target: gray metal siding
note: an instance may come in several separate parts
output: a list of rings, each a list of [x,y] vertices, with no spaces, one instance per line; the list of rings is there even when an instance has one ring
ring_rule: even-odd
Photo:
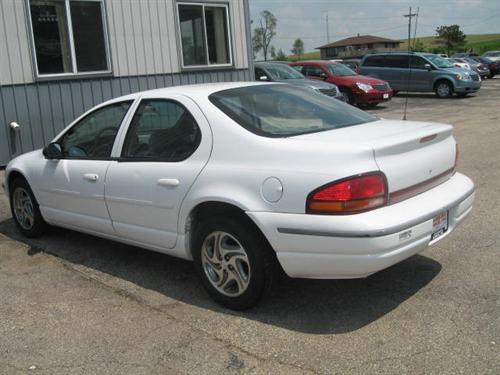
[[[122,76],[179,73],[181,69],[176,22],[176,0],[104,0],[112,75]],[[0,0],[0,7],[0,77],[0,84],[6,85],[13,84],[31,83],[35,81],[35,73],[33,61],[27,5],[26,0]],[[206,3],[212,2],[229,4],[229,12],[234,68],[239,69],[248,68],[248,41],[245,22],[246,0],[202,0]]]
[[[31,150],[42,147],[74,119],[87,110],[100,103],[109,99],[134,92],[168,86],[225,81],[243,81],[252,79],[249,69],[243,70],[229,70],[183,73],[179,74],[99,78],[84,80],[63,80],[20,85],[0,86],[0,165],[5,165],[12,157]],[[11,131],[8,125],[12,120],[22,125],[18,131]]]

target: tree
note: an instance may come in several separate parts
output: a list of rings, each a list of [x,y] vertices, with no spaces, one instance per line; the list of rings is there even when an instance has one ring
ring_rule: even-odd
[[[304,42],[299,38],[298,38],[294,41],[293,46],[293,47],[291,51],[294,55],[299,57],[303,55],[304,51]]]
[[[423,42],[419,39],[416,39],[414,45],[412,49],[415,52],[425,52],[425,46]]]
[[[265,10],[260,13],[259,25],[261,26],[254,29],[254,34],[252,40],[254,53],[257,53],[262,50],[265,62],[266,60],[267,62],[268,52],[271,52],[271,40],[276,34],[277,18],[270,12]]]
[[[274,59],[278,61],[286,61],[288,60],[287,56],[282,49],[279,49],[277,53],[275,54]]]
[[[444,47],[447,51],[448,56],[450,57],[451,51],[465,44],[466,36],[460,29],[459,25],[452,25],[448,26],[441,26],[436,29],[436,35],[435,43]]]

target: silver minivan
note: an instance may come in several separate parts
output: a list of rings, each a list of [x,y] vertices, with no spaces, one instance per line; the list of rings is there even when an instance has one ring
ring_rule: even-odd
[[[395,92],[405,90],[415,92],[435,92],[437,96],[442,98],[451,97],[454,93],[462,97],[479,90],[481,86],[481,80],[478,74],[469,70],[455,67],[447,60],[435,54],[427,53],[381,53],[366,55],[363,59],[360,66],[361,74],[382,79],[388,82]]]

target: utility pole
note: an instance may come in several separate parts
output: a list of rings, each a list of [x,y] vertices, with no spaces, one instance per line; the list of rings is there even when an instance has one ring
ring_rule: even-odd
[[[407,93],[405,103],[404,111],[403,120],[407,120],[406,119],[408,100],[409,89],[411,78],[411,61],[412,61],[410,53],[411,49],[411,23],[412,17],[416,17],[418,13],[412,13],[412,9],[410,6],[409,11],[409,13],[404,15],[403,16],[403,17],[408,18],[408,49],[407,47],[408,53],[408,67],[409,69],[407,83]]]
[[[327,43],[330,43],[329,25],[328,11],[326,14],[326,27],[327,39]]]

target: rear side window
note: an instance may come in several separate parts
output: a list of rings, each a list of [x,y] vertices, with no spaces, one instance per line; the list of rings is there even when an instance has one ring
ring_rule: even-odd
[[[122,158],[134,160],[177,162],[187,159],[197,148],[201,141],[201,133],[195,120],[188,110],[178,102],[164,99],[148,99],[141,102],[132,120],[125,139],[122,152]]]
[[[286,85],[257,85],[237,88],[217,92],[209,96],[210,101],[233,120],[248,130],[259,135],[269,137],[286,137],[329,130],[361,124],[377,120],[377,118],[354,107],[309,89],[303,89]]]
[[[388,55],[385,57],[385,61],[386,67],[393,68],[408,68],[409,66],[409,56],[405,55]]]
[[[385,60],[384,56],[370,56],[364,59],[363,66],[382,67],[386,66],[385,65]]]

